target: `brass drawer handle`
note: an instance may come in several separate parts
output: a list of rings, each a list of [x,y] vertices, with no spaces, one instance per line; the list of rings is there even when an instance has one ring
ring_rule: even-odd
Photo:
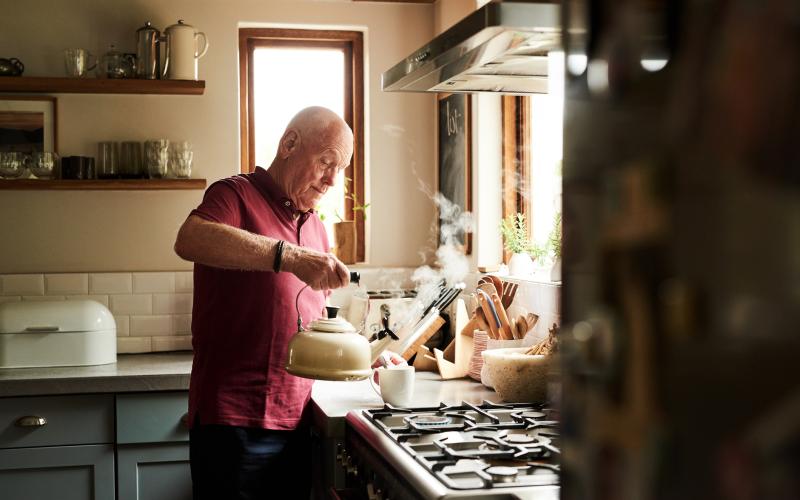
[[[47,420],[45,417],[37,416],[24,416],[19,418],[16,422],[16,426],[21,427],[42,427],[47,424]]]
[[[188,428],[189,426],[189,416],[188,412],[186,413],[185,413],[181,416],[180,421],[183,426]]]

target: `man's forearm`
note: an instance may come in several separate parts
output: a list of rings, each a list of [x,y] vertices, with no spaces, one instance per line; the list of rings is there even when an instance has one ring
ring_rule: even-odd
[[[278,240],[222,224],[211,222],[196,216],[192,216],[184,224],[179,231],[175,246],[176,253],[181,257],[190,261],[218,268],[247,270],[270,271],[273,267]]]

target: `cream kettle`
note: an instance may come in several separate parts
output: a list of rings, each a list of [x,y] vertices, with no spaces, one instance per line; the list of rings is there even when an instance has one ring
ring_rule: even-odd
[[[191,25],[185,24],[183,20],[178,20],[177,24],[170,25],[164,30],[167,42],[167,65],[165,74],[168,79],[187,80],[198,80],[198,59],[205,55],[209,46],[205,33],[197,31]],[[202,45],[198,42],[202,39]]]
[[[306,378],[325,380],[350,381],[366,379],[370,376],[372,365],[391,342],[399,339],[394,333],[387,329],[375,340],[370,343],[347,321],[336,316],[339,308],[327,307],[328,318],[319,319],[311,323],[308,329],[298,331],[289,342],[286,370],[294,375]]]

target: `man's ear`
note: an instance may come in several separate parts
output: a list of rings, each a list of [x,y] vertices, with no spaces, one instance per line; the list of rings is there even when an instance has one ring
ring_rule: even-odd
[[[286,131],[281,139],[279,152],[281,159],[286,159],[300,146],[300,136],[296,130],[291,129]]]

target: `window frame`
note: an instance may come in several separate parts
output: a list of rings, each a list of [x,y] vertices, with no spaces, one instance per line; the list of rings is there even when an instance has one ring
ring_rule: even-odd
[[[364,67],[363,31],[280,28],[239,28],[239,44],[240,72],[239,76],[240,98],[240,172],[247,173],[255,170],[255,145],[254,128],[253,58],[254,49],[264,47],[309,48],[332,48],[344,50],[345,58],[345,77],[344,120],[351,127],[354,137],[353,159],[345,169],[345,177],[352,179],[349,188],[361,204],[365,204],[364,141]],[[345,215],[356,221],[356,260],[361,263],[366,260],[364,211],[353,210],[353,200],[348,197],[345,201]]]
[[[530,236],[531,233],[531,223],[528,204],[521,192],[520,186],[527,191],[531,181],[530,156],[530,99],[526,96],[518,96],[504,95],[501,99],[502,143],[502,219],[517,213],[522,213],[525,217],[526,225]],[[504,263],[509,261],[511,254],[505,248],[501,239]]]

